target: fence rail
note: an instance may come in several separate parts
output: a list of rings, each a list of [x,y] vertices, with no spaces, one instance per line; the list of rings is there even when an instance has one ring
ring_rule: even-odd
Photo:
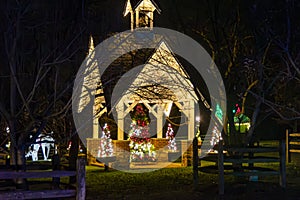
[[[279,147],[243,147],[239,148],[235,147],[229,147],[223,146],[223,141],[218,142],[218,153],[212,154],[200,159],[200,160],[208,161],[213,163],[212,165],[204,166],[199,166],[198,156],[194,156],[194,161],[193,165],[194,173],[194,186],[198,186],[198,171],[209,173],[219,174],[218,183],[219,181],[219,195],[224,195],[224,175],[245,176],[249,176],[249,179],[254,176],[258,177],[265,176],[279,176],[279,183],[281,187],[286,188],[286,169],[285,162],[286,150],[285,141],[283,140],[279,142]],[[258,167],[254,165],[257,163],[278,163],[279,166],[278,170],[274,169],[270,167]],[[193,148],[194,155],[198,155],[198,150],[199,146],[194,143]],[[268,156],[270,152],[273,156]],[[278,156],[274,156],[274,154],[278,153]]]
[[[291,153],[300,153],[300,133],[293,133],[288,130],[286,130],[286,161],[287,163],[291,162]]]
[[[77,167],[76,171],[61,171],[57,170],[49,171],[33,171],[35,172],[30,171],[26,172],[6,171],[0,171],[0,179],[4,180],[9,179],[25,179],[29,178],[33,179],[38,178],[52,178],[53,190],[23,190],[1,191],[0,194],[0,199],[34,199],[55,198],[76,197],[77,200],[84,200],[86,195],[85,188],[85,170],[86,160],[83,158],[78,158],[77,163]],[[59,189],[59,185],[60,177],[70,177],[72,176],[76,176],[76,187],[73,189]]]

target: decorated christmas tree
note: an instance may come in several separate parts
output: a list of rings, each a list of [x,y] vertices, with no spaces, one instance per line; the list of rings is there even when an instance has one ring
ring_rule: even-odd
[[[98,156],[96,157],[109,157],[113,156],[113,152],[112,139],[110,137],[110,127],[109,127],[106,122],[104,126],[102,129],[102,135],[100,139],[100,143],[98,151]]]
[[[169,151],[177,151],[177,148],[176,141],[173,129],[171,125],[172,124],[168,124],[168,126],[166,134],[166,139],[170,140],[168,142],[168,147]]]
[[[132,113],[132,118],[131,129],[129,135],[130,145],[129,143],[131,155],[130,156],[130,161],[133,162],[152,162],[156,161],[156,154],[154,146],[151,142],[149,131],[149,119],[146,112],[143,107],[142,105],[137,105],[135,109]]]

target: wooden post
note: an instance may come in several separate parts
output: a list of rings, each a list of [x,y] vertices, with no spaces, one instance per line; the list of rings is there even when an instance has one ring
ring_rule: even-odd
[[[191,155],[193,152],[192,145],[192,141],[185,140],[181,140],[181,155],[182,157],[181,166],[186,167],[188,166],[192,166],[192,155]]]
[[[118,109],[117,116],[118,120],[117,121],[118,130],[117,137],[118,140],[123,140],[124,138],[124,117],[126,114],[124,111],[124,104],[125,103],[121,102],[117,105],[117,111]]]
[[[136,28],[140,27],[139,26],[139,9],[136,9],[136,17],[135,15],[136,19]]]
[[[130,20],[131,26],[131,31],[135,30],[134,29],[134,15],[132,10],[130,11],[131,17],[131,22]]]
[[[86,196],[86,185],[85,174],[86,176],[85,169],[86,162],[85,158],[78,158],[77,161],[77,179],[76,196],[76,200],[85,200]]]
[[[250,160],[251,159],[254,157],[254,153],[250,151],[249,151],[248,155]],[[249,169],[251,169],[252,170],[254,166],[254,163],[248,163]],[[252,148],[254,147],[254,143],[252,141],[250,144],[251,149]]]
[[[60,164],[60,159],[58,154],[54,154],[52,157],[52,169],[53,171],[58,170],[59,170]],[[61,177],[53,177],[52,180],[52,186],[54,189],[58,189],[59,188],[60,178]]]
[[[284,142],[286,141],[282,140],[280,142],[280,186],[284,188],[286,187],[286,150],[285,146],[286,147]]]
[[[289,131],[290,130],[286,129],[286,145],[285,143],[286,147],[286,157],[285,155],[286,159],[286,162],[289,163],[291,162],[291,155],[289,149]]]
[[[92,136],[94,138],[99,138],[98,133],[99,135],[99,126],[98,117],[94,116],[96,117],[93,117],[93,124],[92,133],[93,131]],[[96,115],[97,111],[92,111],[94,112],[93,115]],[[95,109],[95,106],[93,106],[93,109]]]
[[[152,31],[153,27],[153,23],[154,17],[153,16],[153,12],[148,13],[150,14],[150,28]]]
[[[109,169],[109,164],[110,163],[106,162],[104,164],[104,170],[106,173]]]
[[[224,195],[224,163],[223,146],[223,142],[224,141],[220,140],[218,146],[218,163],[219,179],[219,195]]]
[[[190,100],[187,106],[189,107],[187,108],[188,116],[187,114],[189,122],[188,123],[188,140],[192,140],[195,134],[195,109],[194,111],[195,106],[193,100]]]
[[[198,173],[198,165],[199,161],[198,152],[198,141],[197,137],[194,137],[193,142],[193,175],[194,189],[196,189],[198,185],[199,180]]]
[[[161,105],[158,105],[157,108],[157,117],[156,115],[157,121],[157,138],[163,138],[163,121],[164,123],[163,118],[163,109]]]

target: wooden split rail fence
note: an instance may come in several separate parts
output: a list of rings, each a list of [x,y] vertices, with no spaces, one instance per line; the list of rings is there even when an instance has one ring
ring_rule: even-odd
[[[194,161],[193,163],[194,175],[194,186],[196,187],[199,181],[198,172],[201,171],[207,173],[213,173],[219,175],[218,182],[219,191],[219,195],[224,195],[224,175],[245,176],[250,178],[254,177],[271,176],[278,176],[280,186],[284,188],[286,187],[286,170],[285,161],[286,163],[285,141],[283,140],[279,142],[279,147],[263,147],[257,146],[240,148],[236,147],[227,147],[223,146],[223,141],[218,142],[218,153],[210,154],[200,159],[200,167],[198,158],[199,159],[198,150],[199,146],[194,143],[193,148],[193,155],[198,155],[193,157]],[[255,165],[259,163],[276,163],[279,165],[278,169],[274,169],[275,165],[272,167],[260,167]],[[210,162],[213,164],[206,166],[201,166],[201,160]],[[229,155],[228,152],[232,152]]]
[[[5,191],[0,191],[0,199],[34,199],[57,198],[61,198],[72,197],[78,200],[85,200],[85,170],[86,160],[83,158],[78,158],[77,163],[77,171],[64,171],[60,170],[46,171],[28,171],[24,172],[18,171],[0,171],[0,179],[5,180],[12,179],[16,180],[17,179],[29,179],[52,178],[52,189],[44,190],[18,190],[20,189]],[[73,189],[60,189],[59,186],[60,182],[60,177],[71,177],[76,175],[76,187]]]
[[[300,153],[300,133],[295,133],[288,130],[286,130],[286,156],[287,162],[291,162],[291,153]]]

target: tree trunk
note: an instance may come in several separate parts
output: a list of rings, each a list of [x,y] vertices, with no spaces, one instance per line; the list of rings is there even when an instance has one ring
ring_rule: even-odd
[[[18,157],[17,156],[17,143],[16,136],[15,125],[14,120],[10,119],[9,122],[10,138],[11,143],[10,146],[10,157],[11,157],[10,161],[10,165],[12,165],[16,167]]]
[[[75,171],[76,170],[78,153],[79,143],[79,137],[77,133],[75,134],[71,137],[71,147],[69,153],[69,170]],[[70,177],[70,184],[76,183],[76,176],[72,176],[74,177]]]
[[[249,130],[245,138],[245,144],[248,144],[253,142],[254,132],[257,119],[258,116],[260,112],[260,108],[262,103],[262,100],[260,99],[258,99],[256,103],[255,109],[252,116],[250,129]]]

